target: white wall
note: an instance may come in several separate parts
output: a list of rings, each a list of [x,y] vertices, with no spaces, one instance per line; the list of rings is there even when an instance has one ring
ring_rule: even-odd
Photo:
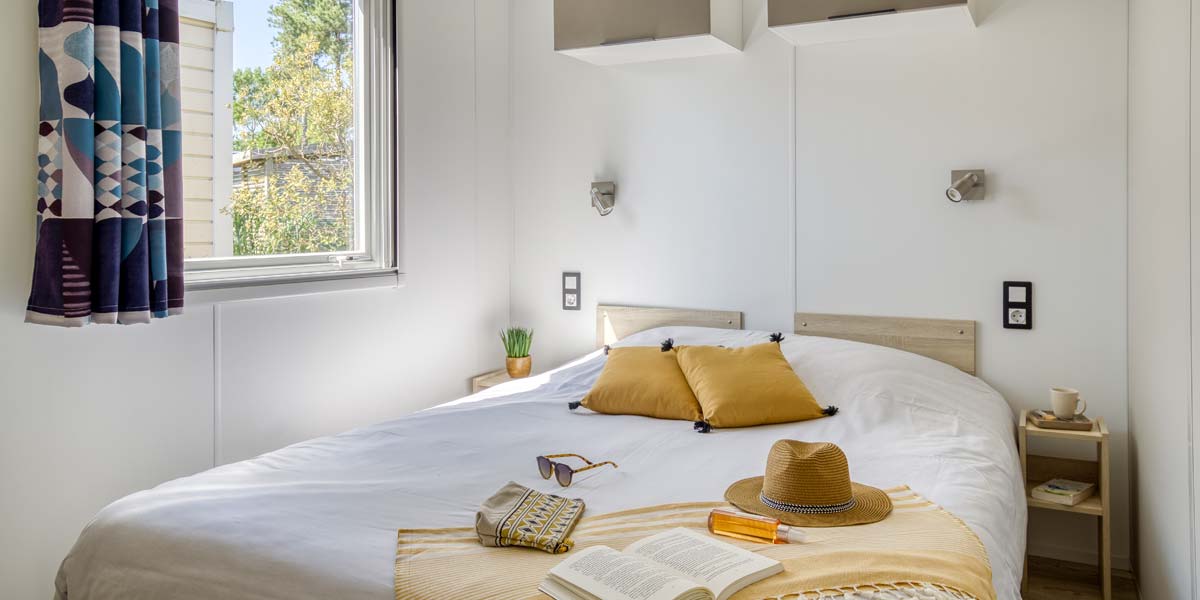
[[[1191,73],[1191,0],[1132,0],[1130,15],[1130,43],[1129,270],[1129,353],[1132,474],[1136,482],[1134,497],[1135,557],[1143,598],[1195,598],[1198,590],[1191,578],[1195,576],[1193,476],[1189,453],[1192,437],[1190,418],[1194,413],[1192,351],[1195,341],[1190,330],[1195,312],[1189,295],[1196,280],[1192,270],[1192,202],[1190,180],[1196,168],[1190,147],[1193,135],[1189,128],[1196,105],[1191,101],[1192,87],[1197,80]]]
[[[297,441],[383,420],[462,395],[470,376],[499,366],[496,349],[483,343],[508,321],[508,270],[511,253],[511,211],[507,184],[508,82],[508,19],[506,2],[403,1],[405,163],[403,250],[407,288],[187,308],[187,314],[145,327],[100,327],[71,331],[22,324],[32,262],[36,105],[36,3],[15,3],[0,28],[0,53],[11,58],[6,73],[16,93],[0,95],[0,136],[0,178],[8,183],[6,219],[0,228],[0,489],[0,598],[44,598],[50,595],[54,572],[82,527],[102,506],[126,494],[211,467],[217,453],[223,462],[239,460]],[[219,399],[221,417],[214,428],[214,407]]]
[[[512,292],[514,319],[539,329],[535,362],[546,368],[592,349],[596,333],[591,308],[600,300],[649,305],[743,310],[748,328],[777,329],[790,327],[792,307],[790,208],[790,130],[788,126],[791,47],[757,25],[762,2],[748,1],[744,9],[748,41],[744,54],[606,68],[595,67],[553,52],[552,2],[516,2],[513,6],[513,164],[516,250]],[[603,219],[589,206],[589,183],[611,177],[618,181],[617,210]],[[561,312],[560,273],[582,270],[582,312]]]
[[[959,34],[878,40],[803,48],[797,54],[798,307],[811,311],[976,319],[978,323],[979,375],[998,389],[1015,409],[1047,407],[1050,386],[1079,387],[1093,416],[1104,416],[1112,435],[1115,560],[1128,565],[1125,245],[1126,62],[1127,6],[1124,0],[1009,0],[979,4],[986,13],[981,28]],[[1095,519],[1031,510],[1031,553],[1094,562]],[[1034,282],[1034,331],[1007,330],[1002,327],[1002,283],[1007,280]],[[987,199],[955,205],[944,197],[952,169],[987,169]],[[1079,450],[1042,445],[1032,448],[1040,453]]]
[[[1015,409],[1044,406],[1050,385],[1070,385],[1083,389],[1094,415],[1106,417],[1113,435],[1114,553],[1118,566],[1128,564],[1125,298],[1126,4],[1124,0],[994,0],[981,2],[984,26],[960,35],[855,42],[794,50],[764,30],[761,0],[744,2],[749,43],[743,55],[607,68],[594,67],[553,54],[550,2],[515,3],[513,39],[515,257],[512,295],[514,317],[543,331],[536,359],[545,367],[590,348],[594,334],[591,314],[562,312],[557,298],[561,270],[582,270],[584,307],[601,301],[744,310],[749,328],[789,330],[794,310],[977,319],[981,376],[1004,393]],[[1094,519],[1034,514],[1031,547],[1039,554],[1094,561]],[[1035,331],[1007,331],[1000,326],[1002,281],[1013,279],[1035,282]],[[942,195],[954,168],[988,168],[990,197],[982,203],[955,206]],[[618,181],[617,210],[604,220],[588,207],[586,189],[594,174]]]

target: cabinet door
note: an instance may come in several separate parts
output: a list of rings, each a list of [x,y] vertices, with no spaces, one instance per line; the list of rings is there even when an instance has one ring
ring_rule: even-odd
[[[710,0],[657,0],[652,3],[657,5],[655,37],[659,39],[707,34],[712,32]]]
[[[966,4],[966,0],[768,0],[768,14],[769,26],[773,27],[826,20],[835,17],[893,10],[900,11]]]
[[[659,39],[709,33],[711,28],[710,0],[555,0],[555,50],[564,50],[602,46],[637,40]]]

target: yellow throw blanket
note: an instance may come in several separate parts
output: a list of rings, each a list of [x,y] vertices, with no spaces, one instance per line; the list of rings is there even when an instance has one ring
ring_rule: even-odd
[[[961,520],[904,487],[887,490],[895,508],[890,516],[876,523],[847,527],[804,529],[808,541],[798,544],[764,545],[721,537],[717,538],[784,563],[785,571],[739,591],[730,600],[751,600],[811,598],[855,592],[927,590],[941,592],[947,597],[995,600],[990,567],[983,544]],[[487,599],[492,600],[546,600],[536,589],[548,571],[566,557],[520,548],[489,548],[480,546],[473,528],[399,530],[394,592],[397,600]],[[620,550],[632,542],[678,526],[706,532],[708,511],[728,504],[711,502],[664,505],[583,518],[574,531],[577,550],[600,544]]]

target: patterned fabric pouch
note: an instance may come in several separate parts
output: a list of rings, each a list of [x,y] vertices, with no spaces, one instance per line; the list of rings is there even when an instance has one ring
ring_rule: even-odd
[[[534,548],[554,554],[566,553],[573,548],[574,542],[568,537],[582,516],[585,506],[581,499],[570,499],[538,492],[510,481],[495,494],[483,503],[476,516],[476,532],[482,545],[490,547],[522,546]]]

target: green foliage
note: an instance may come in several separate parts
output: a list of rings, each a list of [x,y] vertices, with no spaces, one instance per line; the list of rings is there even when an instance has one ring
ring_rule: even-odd
[[[327,61],[331,65],[339,65],[349,59],[352,40],[350,27],[351,19],[351,0],[281,0],[269,9],[268,23],[278,31],[275,40],[277,53],[289,54],[297,52],[303,46],[297,41],[309,35],[318,42],[318,52],[313,58],[318,61]]]
[[[234,225],[234,253],[238,256],[246,256],[343,251],[348,249],[352,234],[353,220],[350,211],[351,174],[348,169],[335,170],[327,177],[316,180],[309,179],[301,168],[293,168],[284,175],[281,182],[273,182],[269,191],[253,187],[244,187],[235,191],[229,209]]]
[[[523,358],[529,356],[531,346],[534,332],[530,329],[513,327],[500,331],[500,336],[508,358]]]
[[[316,36],[305,34],[289,43],[293,48],[287,52],[277,51],[272,64],[264,69],[238,69],[234,75],[234,92],[233,115],[235,123],[235,150],[287,148],[292,153],[302,152],[311,145],[341,145],[349,153],[353,120],[353,87],[351,78],[352,68],[348,57],[331,67],[324,66],[317,59],[321,46]]]
[[[232,114],[235,126],[234,151],[240,151],[269,148],[271,143],[263,134],[263,117],[266,113],[266,105],[273,95],[267,71],[261,68],[243,68],[235,70],[233,83],[235,100],[232,105]]]
[[[273,63],[265,68],[239,69],[234,74],[234,148],[238,151],[262,151],[289,165],[282,176],[248,182],[235,191],[225,212],[233,217],[235,256],[343,251],[353,248],[353,66],[351,62],[350,0],[280,0],[269,9],[269,23],[276,29]],[[329,155],[346,160],[318,160]]]

